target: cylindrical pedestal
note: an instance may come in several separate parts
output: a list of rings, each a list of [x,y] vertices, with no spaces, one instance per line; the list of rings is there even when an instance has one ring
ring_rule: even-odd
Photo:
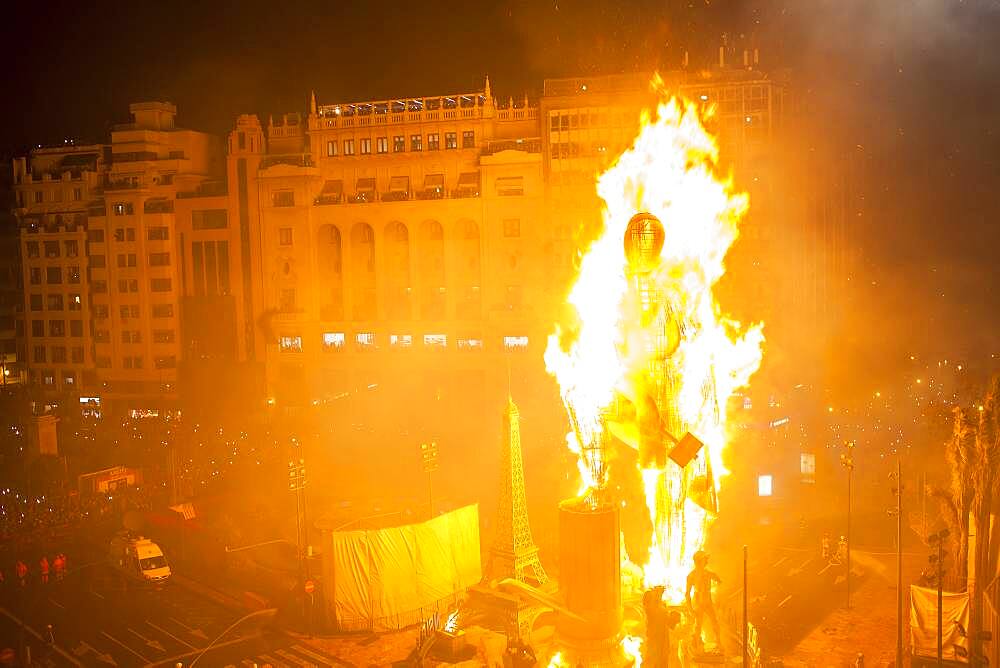
[[[575,498],[561,502],[559,509],[560,594],[567,608],[586,622],[563,615],[559,616],[557,624],[558,635],[567,641],[577,641],[584,645],[610,640],[616,644],[622,623],[622,611],[620,561],[620,524],[618,508],[612,504],[593,508]]]

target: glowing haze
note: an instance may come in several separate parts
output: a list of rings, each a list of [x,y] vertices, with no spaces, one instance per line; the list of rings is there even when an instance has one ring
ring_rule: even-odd
[[[580,457],[581,495],[597,494],[607,481],[607,447],[589,447],[608,441],[602,416],[612,409],[617,395],[631,400],[643,393],[655,397],[661,414],[672,416],[666,426],[676,439],[689,431],[705,443],[709,461],[702,457],[684,469],[671,462],[641,471],[653,533],[644,572],[645,586],[666,585],[669,599],[680,596],[693,552],[702,546],[714,514],[706,504],[694,501],[697,477],[713,496],[725,471],[722,455],[726,442],[726,406],[734,391],[745,385],[761,363],[763,347],[762,324],[746,327],[724,316],[713,294],[713,287],[725,273],[724,257],[739,235],[738,226],[749,205],[746,194],[734,192],[730,177],[718,174],[718,144],[703,126],[699,113],[712,114],[692,103],[664,95],[655,113],[644,112],[635,141],[597,181],[597,190],[605,205],[603,230],[581,259],[580,272],[567,298],[578,319],[571,327],[557,329],[549,339],[545,357],[546,368],[557,380],[574,427],[566,441]],[[662,222],[665,238],[658,264],[649,276],[660,318],[649,318],[650,299],[630,289],[623,241],[630,218],[639,211],[653,214]],[[677,333],[674,341],[664,342],[664,321]],[[666,374],[673,379],[667,391],[656,379]]]

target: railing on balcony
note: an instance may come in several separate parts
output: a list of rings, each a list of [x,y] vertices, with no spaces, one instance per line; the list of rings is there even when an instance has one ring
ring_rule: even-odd
[[[164,199],[154,199],[148,200],[144,203],[144,213],[151,214],[168,214],[174,212],[174,205],[173,201]]]
[[[207,181],[199,185],[194,191],[177,192],[177,199],[185,199],[203,197],[208,197],[223,196],[228,193],[226,181]]]
[[[482,155],[492,155],[506,150],[525,151],[529,153],[541,153],[542,149],[542,143],[540,138],[526,138],[522,139],[498,140],[488,140],[482,151]]]
[[[272,166],[281,164],[299,167],[314,167],[315,165],[311,154],[307,153],[300,154],[283,154],[269,155],[261,161],[260,170],[266,169]]]

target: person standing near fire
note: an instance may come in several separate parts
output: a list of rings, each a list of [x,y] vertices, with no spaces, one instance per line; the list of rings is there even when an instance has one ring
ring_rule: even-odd
[[[707,617],[712,627],[716,647],[721,645],[720,631],[712,597],[712,583],[721,583],[721,578],[715,573],[707,568],[709,556],[704,550],[697,550],[693,556],[694,568],[687,576],[685,595],[686,602],[694,617],[694,626],[693,635],[696,646],[703,647],[702,628],[703,618]]]

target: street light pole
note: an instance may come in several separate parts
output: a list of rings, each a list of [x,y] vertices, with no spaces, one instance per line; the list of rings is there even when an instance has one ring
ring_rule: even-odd
[[[902,565],[902,498],[903,488],[901,474],[901,458],[897,455],[897,466],[894,474],[890,474],[890,478],[895,478],[895,485],[893,492],[896,498],[896,503],[891,513],[896,515],[897,591],[897,633],[896,664],[897,668],[902,668],[903,664],[903,588]]]
[[[845,443],[846,452],[841,455],[841,463],[847,469],[848,477],[847,500],[847,519],[846,542],[846,559],[847,569],[846,578],[847,600],[847,609],[851,609],[851,523],[853,475],[854,466],[853,453],[853,449],[856,445],[852,440]]]
[[[188,668],[193,668],[198,661],[214,646],[224,637],[241,624],[253,618],[266,616],[274,618],[278,611],[274,608],[269,608],[252,612],[239,619],[227,628],[201,651],[192,661]]]

